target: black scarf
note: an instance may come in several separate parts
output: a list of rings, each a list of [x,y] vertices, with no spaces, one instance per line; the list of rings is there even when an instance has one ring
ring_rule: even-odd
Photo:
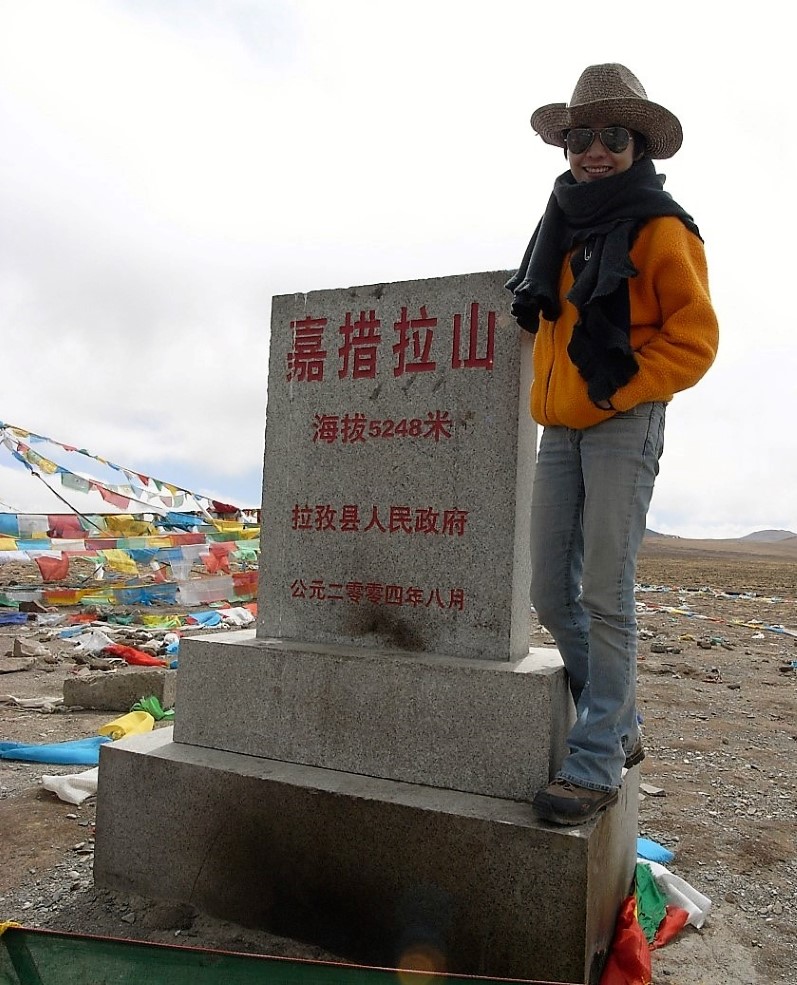
[[[628,254],[639,230],[649,218],[670,215],[678,217],[693,233],[701,235],[693,220],[663,188],[665,176],[657,174],[650,158],[642,158],[622,173],[590,182],[578,183],[569,170],[556,179],[546,210],[536,228],[517,272],[505,285],[515,295],[511,311],[521,327],[535,334],[540,315],[553,322],[560,314],[558,287],[563,259],[576,246],[584,244],[570,259],[575,281],[566,298],[578,309],[579,315],[567,352],[587,384],[589,397],[597,403],[608,399],[639,370],[630,342],[630,309],[628,278],[638,274]]]

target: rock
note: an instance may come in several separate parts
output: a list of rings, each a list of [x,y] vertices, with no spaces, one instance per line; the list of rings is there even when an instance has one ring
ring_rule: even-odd
[[[40,643],[34,640],[28,640],[19,638],[15,638],[12,645],[12,657],[46,657],[51,656],[50,651]]]
[[[16,673],[31,670],[35,665],[36,661],[34,657],[17,657],[8,656],[4,657],[0,657],[0,674],[7,673]]]
[[[39,602],[35,600],[23,600],[18,603],[19,612],[34,613],[47,613],[49,610]]]
[[[165,711],[173,706],[175,701],[176,683],[176,671],[165,668],[149,668],[131,667],[118,670],[112,673],[103,672],[86,674],[79,677],[75,676],[64,681],[63,690],[64,703],[67,707],[78,706],[88,709],[126,712],[137,701],[143,696],[155,695]]]

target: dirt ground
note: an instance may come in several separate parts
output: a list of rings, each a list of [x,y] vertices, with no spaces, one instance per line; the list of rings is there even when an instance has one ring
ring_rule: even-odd
[[[675,852],[668,868],[712,900],[711,912],[701,931],[688,926],[675,940],[652,955],[654,985],[797,985],[797,785],[794,763],[797,752],[797,538],[778,543],[693,541],[649,536],[645,542],[638,572],[639,648],[639,709],[643,717],[647,757],[641,767],[640,833]],[[118,895],[94,887],[91,875],[95,798],[75,807],[42,788],[41,775],[79,772],[87,767],[62,767],[0,760],[0,829],[3,839],[0,872],[0,920],[15,920],[27,926],[240,951],[329,958],[316,948],[207,918],[191,908]],[[78,671],[71,644],[51,638],[32,623],[28,626],[0,626],[0,666],[16,639],[36,640],[49,651],[28,669],[0,673],[0,741],[43,743],[95,735],[115,714],[57,709],[66,676]],[[36,584],[37,574],[0,566],[0,593],[11,577]],[[53,698],[56,711],[22,707],[20,700]],[[550,644],[550,638],[533,620],[531,643]]]

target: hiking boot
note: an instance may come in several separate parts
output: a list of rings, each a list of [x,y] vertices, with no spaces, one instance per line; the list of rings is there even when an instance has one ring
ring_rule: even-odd
[[[555,779],[544,789],[538,792],[531,803],[540,818],[561,825],[578,825],[590,820],[602,810],[618,800],[618,790],[607,791],[593,790],[579,786],[567,780]]]
[[[630,751],[626,755],[624,766],[625,769],[629,769],[641,763],[645,758],[645,751],[643,745],[641,736],[640,736]]]

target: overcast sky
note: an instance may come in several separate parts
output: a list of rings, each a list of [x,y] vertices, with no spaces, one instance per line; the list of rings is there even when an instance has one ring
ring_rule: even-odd
[[[797,154],[791,32],[780,22],[782,5],[764,1],[731,12],[711,4],[596,4],[433,0],[0,0],[0,419],[96,453],[123,466],[241,505],[259,505],[265,419],[270,307],[272,295],[515,267],[565,159],[533,135],[527,119],[543,103],[568,100],[582,68],[595,62],[622,61],[640,77],[650,97],[677,113],[685,131],[684,147],[674,159],[656,164],[667,176],[667,189],[694,216],[704,237],[721,333],[720,356],[699,386],[676,397],[668,411],[665,452],[648,526],[680,536],[734,537],[767,527],[797,530],[797,461],[795,433],[797,338],[792,301],[795,210],[792,173]],[[0,510],[63,512],[63,505],[0,448]]]

